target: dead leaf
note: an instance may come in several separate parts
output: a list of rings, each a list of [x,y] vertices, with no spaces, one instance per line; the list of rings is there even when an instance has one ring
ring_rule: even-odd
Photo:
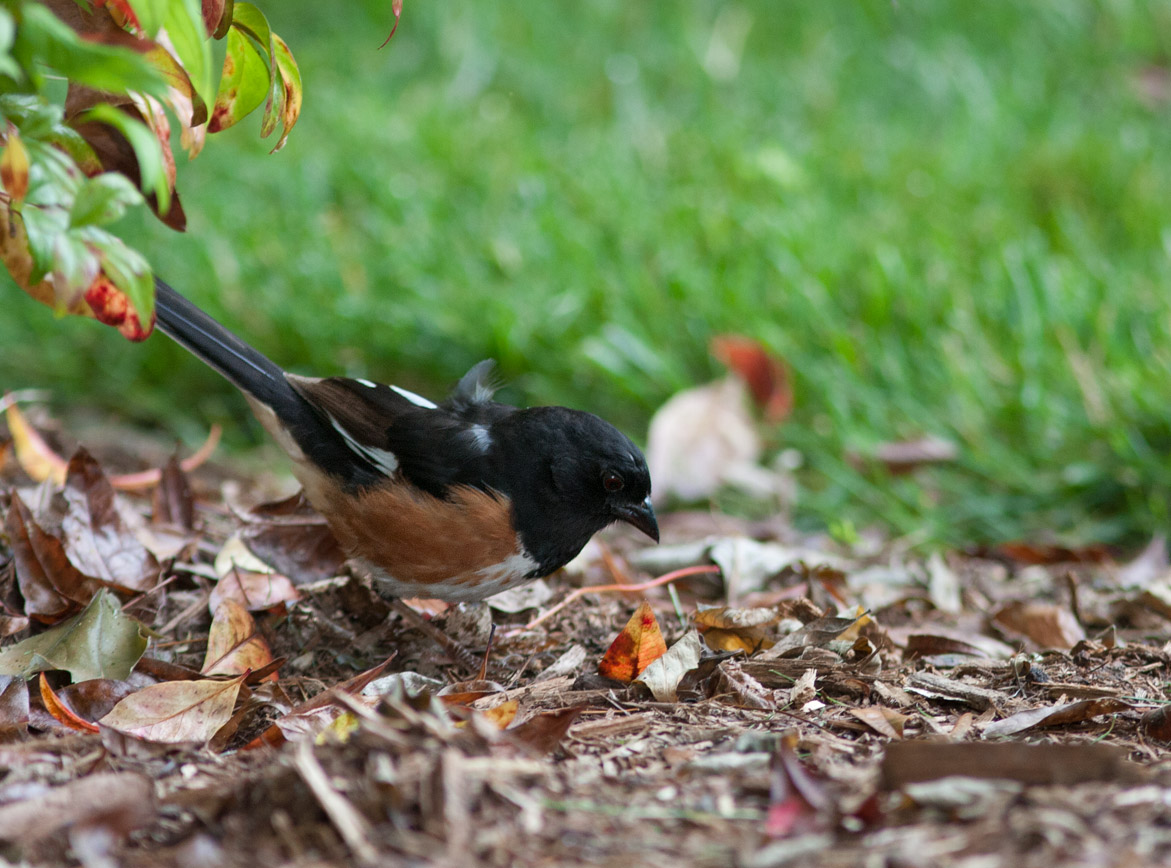
[[[724,485],[735,485],[757,495],[767,495],[775,492],[776,484],[773,475],[759,464],[763,445],[748,407],[748,389],[738,376],[730,376],[717,382],[679,392],[657,410],[651,420],[646,455],[651,476],[655,480],[654,497],[658,500],[673,497],[686,501],[708,500]]]
[[[10,403],[6,412],[6,419],[9,431],[12,437],[17,461],[28,476],[36,482],[42,482],[49,479],[58,485],[64,484],[66,475],[67,463],[50,448],[41,436],[28,422],[15,403]]]
[[[68,729],[85,732],[98,732],[99,728],[94,724],[81,718],[59,700],[42,672],[39,677],[39,688],[42,701],[49,714]]]
[[[65,547],[58,538],[44,531],[36,522],[21,497],[14,492],[6,523],[6,529],[12,546],[18,586],[25,603],[24,610],[27,615],[43,623],[53,623],[68,615],[78,611],[94,597],[101,585],[97,580],[76,568],[67,556]]]
[[[992,611],[991,619],[993,624],[1010,638],[1028,640],[1042,649],[1068,650],[1086,638],[1084,631],[1068,608],[1037,601],[1012,601]]]
[[[73,563],[84,573],[135,591],[149,590],[157,583],[160,573],[158,562],[124,525],[116,504],[114,489],[95,459],[82,448],[70,460],[64,492],[68,507],[63,522],[66,548]]]
[[[693,617],[693,621],[703,636],[708,647],[714,650],[741,651],[749,655],[773,646],[775,642],[767,636],[768,628],[781,622],[781,615],[773,608],[748,608],[717,607],[699,611]]]
[[[587,706],[576,706],[542,713],[535,715],[509,731],[510,740],[522,746],[535,755],[546,755],[555,751],[576,719]]]
[[[612,643],[598,666],[598,672],[605,677],[624,683],[630,683],[668,650],[650,605],[644,601],[632,615],[625,627]]]
[[[186,475],[183,471],[176,456],[172,456],[160,471],[160,481],[153,491],[152,500],[152,519],[155,523],[171,525],[190,532],[194,526],[195,512],[194,497]]]
[[[894,475],[901,475],[909,473],[922,466],[954,462],[959,456],[958,447],[953,441],[933,436],[926,436],[913,440],[881,443],[874,449],[874,457],[885,465],[888,472]]]
[[[108,590],[102,589],[82,612],[67,621],[0,651],[0,674],[27,676],[49,669],[67,670],[75,681],[103,678],[125,679],[148,647],[143,625],[123,613],[117,600]]]
[[[296,706],[256,738],[244,746],[244,750],[256,749],[264,746],[277,747],[289,740],[294,740],[309,735],[314,735],[336,718],[342,709],[335,704],[340,693],[349,696],[360,702],[375,703],[380,700],[378,696],[369,697],[362,695],[364,688],[383,674],[396,655],[393,654],[381,663],[332,688],[325,690]]]
[[[265,611],[300,600],[300,594],[289,579],[281,574],[256,572],[240,569],[233,569],[216,583],[210,593],[208,602],[209,608],[213,613],[225,602],[232,601],[250,611]]]
[[[228,680],[205,680],[161,683],[146,687],[124,698],[106,715],[97,722],[100,726],[137,739],[164,744],[206,744],[232,717],[237,697],[244,682],[244,675]]]
[[[0,678],[0,744],[16,740],[27,734],[30,710],[27,682],[24,678],[3,674]]]
[[[734,700],[733,704],[746,708],[773,709],[777,704],[771,691],[766,688],[755,678],[742,670],[737,661],[725,660],[719,664],[720,681],[718,687],[719,692],[731,696]]]
[[[258,505],[251,510],[241,538],[249,550],[261,561],[278,573],[287,576],[296,584],[306,584],[331,578],[341,573],[346,557],[323,518],[305,499],[302,491],[281,501]]]
[[[479,712],[484,718],[502,730],[508,728],[515,720],[519,706],[519,700],[508,700],[483,711]]]
[[[657,702],[677,702],[677,690],[682,677],[699,665],[704,648],[703,640],[697,631],[693,630],[688,632],[645,669],[634,681],[648,687]]]
[[[210,629],[204,663],[201,670],[202,675],[238,675],[260,669],[270,664],[273,660],[267,641],[258,633],[254,619],[241,604],[231,599],[224,599],[216,609]],[[269,680],[276,680],[275,672],[268,676]]]
[[[93,723],[108,713],[118,702],[139,688],[127,681],[111,679],[92,679],[68,685],[56,691],[57,700],[78,717],[85,721]]]
[[[859,708],[848,708],[848,712],[874,730],[879,734],[892,739],[902,739],[905,723],[911,718],[891,709],[879,706]]]
[[[1010,735],[1037,727],[1057,726],[1073,723],[1079,723],[1100,715],[1110,714],[1132,708],[1129,702],[1116,698],[1097,698],[1077,701],[1059,705],[1026,710],[990,724],[984,729],[984,736],[989,737]]]

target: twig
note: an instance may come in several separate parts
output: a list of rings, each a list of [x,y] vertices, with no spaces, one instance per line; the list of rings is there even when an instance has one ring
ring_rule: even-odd
[[[379,865],[379,854],[369,839],[371,828],[365,817],[343,796],[333,788],[326,773],[314,753],[312,744],[308,741],[298,742],[298,747],[293,759],[294,767],[319,803],[345,843],[361,863],[368,865]]]
[[[694,566],[672,571],[650,581],[635,585],[617,584],[592,586],[576,589],[568,594],[566,598],[524,626],[512,630],[505,634],[505,638],[512,638],[532,629],[566,607],[577,599],[588,594],[614,592],[639,592],[670,583],[679,579],[694,575],[714,573],[719,572],[719,567],[711,565]]]

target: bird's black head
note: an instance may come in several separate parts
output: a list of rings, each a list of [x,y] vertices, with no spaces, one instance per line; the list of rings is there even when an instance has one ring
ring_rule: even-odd
[[[523,463],[535,471],[525,492],[511,493],[525,545],[550,572],[574,557],[593,534],[615,521],[625,521],[658,542],[659,534],[656,518],[650,502],[651,482],[645,458],[637,446],[613,426],[593,414],[556,407],[542,407],[518,412],[508,421],[523,426],[530,451],[512,466]]]
[[[636,445],[609,423],[591,414],[574,412],[568,450],[553,457],[552,472],[555,489],[568,501],[574,502],[579,509],[597,518],[603,527],[615,521],[625,521],[658,542],[659,532],[654,512],[650,502],[651,482],[645,458]]]

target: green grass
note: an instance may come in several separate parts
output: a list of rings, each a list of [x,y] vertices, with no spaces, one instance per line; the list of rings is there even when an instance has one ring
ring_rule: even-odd
[[[307,85],[304,116],[283,153],[269,157],[253,123],[213,140],[199,160],[179,168],[190,233],[180,238],[142,219],[125,226],[165,277],[280,361],[299,370],[372,375],[436,392],[483,356],[500,359],[510,399],[594,408],[638,435],[654,408],[676,390],[716,375],[706,341],[722,331],[758,336],[794,369],[797,410],[774,439],[805,454],[798,518],[806,524],[885,524],[933,543],[1035,536],[1132,542],[1166,525],[1171,499],[1171,103],[1143,99],[1135,79],[1166,62],[1171,43],[1171,4],[1134,2],[942,2],[628,4],[615,1],[572,4],[409,4],[391,45],[374,50],[390,27],[388,4],[265,3],[264,7],[297,56]],[[8,287],[10,313],[0,319],[0,385],[51,387],[64,403],[84,403],[193,437],[209,417],[245,417],[242,402],[203,368],[161,340],[134,347],[89,322],[58,321]],[[846,455],[926,432],[956,439],[963,455],[956,465],[897,480],[854,470]]]

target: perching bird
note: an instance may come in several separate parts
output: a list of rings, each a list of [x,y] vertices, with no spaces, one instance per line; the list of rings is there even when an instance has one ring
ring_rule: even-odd
[[[451,601],[479,600],[533,579],[549,575],[575,557],[594,534],[615,521],[625,521],[657,541],[659,532],[650,499],[651,481],[643,454],[624,434],[594,414],[553,406],[520,409],[493,401],[488,377],[492,362],[480,362],[463,377],[447,400],[438,404],[399,387],[343,377],[311,378],[290,374],[216,322],[168,285],[156,278],[158,327],[242,390],[260,421],[292,459],[307,499],[323,515],[346,554],[390,596],[436,598]]]

